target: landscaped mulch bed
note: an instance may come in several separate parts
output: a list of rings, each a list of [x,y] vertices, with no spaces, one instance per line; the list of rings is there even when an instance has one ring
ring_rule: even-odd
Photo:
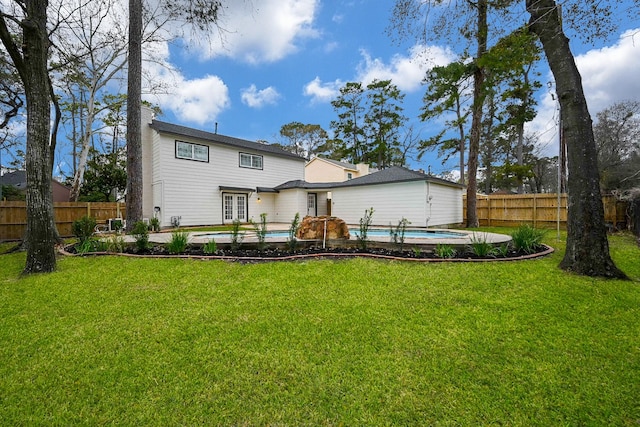
[[[505,255],[493,254],[489,256],[478,256],[471,252],[461,252],[450,258],[442,258],[429,251],[406,250],[402,251],[377,248],[371,248],[364,250],[357,248],[319,248],[313,247],[291,252],[279,249],[266,249],[261,251],[256,249],[220,249],[213,254],[207,254],[199,247],[189,247],[184,253],[176,254],[170,254],[163,245],[155,245],[149,249],[141,251],[129,246],[123,253],[101,252],[90,252],[82,254],[77,253],[74,246],[61,247],[61,252],[66,255],[82,256],[99,255],[114,255],[136,257],[171,258],[190,258],[206,260],[223,260],[248,263],[280,261],[291,261],[318,258],[330,258],[335,259],[360,257],[392,260],[422,262],[476,262],[509,261],[529,259],[545,256],[552,253],[554,249],[546,245],[540,245],[535,253],[527,253],[510,250]]]

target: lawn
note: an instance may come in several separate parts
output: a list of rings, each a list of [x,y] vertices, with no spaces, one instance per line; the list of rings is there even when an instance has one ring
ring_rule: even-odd
[[[631,235],[611,237],[611,255],[632,281],[616,281],[587,278],[564,273],[557,268],[563,251],[542,259],[516,262],[419,264],[359,259],[336,261],[329,260],[245,265],[214,261],[97,257],[60,259],[57,273],[21,277],[24,253],[0,254],[0,425],[249,425],[639,425],[640,415],[640,252]],[[562,248],[550,231],[546,242]]]

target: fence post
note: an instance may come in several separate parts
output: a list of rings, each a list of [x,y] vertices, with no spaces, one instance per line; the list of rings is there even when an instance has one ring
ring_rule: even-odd
[[[91,203],[89,202],[87,202],[87,217],[91,217],[91,205],[90,207]]]
[[[491,226],[491,199],[490,195],[488,195],[487,200],[487,222],[488,226]]]
[[[536,228],[537,220],[537,200],[536,193],[533,193],[533,227]]]

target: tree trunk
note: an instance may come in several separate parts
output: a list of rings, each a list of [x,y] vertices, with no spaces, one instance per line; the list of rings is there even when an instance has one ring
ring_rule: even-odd
[[[470,132],[468,167],[467,198],[467,228],[473,228],[479,226],[476,195],[477,191],[477,173],[482,121],[482,112],[484,101],[484,89],[485,73],[484,66],[480,65],[480,60],[487,50],[487,36],[488,32],[487,17],[487,0],[478,0],[477,5],[478,10],[477,31],[478,50],[476,57],[476,68],[473,75],[474,81],[474,95],[472,117],[472,124]]]
[[[142,152],[141,129],[141,70],[142,66],[141,55],[142,31],[142,5],[141,0],[129,0],[129,57],[128,80],[127,121],[127,178],[126,210],[127,230],[131,230],[136,222],[142,220]]]
[[[626,278],[625,274],[616,267],[610,257],[604,218],[604,211],[600,191],[596,148],[591,119],[584,94],[580,75],[575,63],[567,38],[563,32],[557,7],[554,0],[526,0],[526,7],[531,16],[529,27],[540,38],[550,67],[554,76],[562,115],[562,128],[567,147],[568,173],[568,198],[567,243],[565,256],[560,265],[560,268],[583,275],[616,278]]]
[[[56,240],[52,194],[52,153],[50,149],[50,107],[48,69],[48,51],[49,43],[46,25],[48,0],[31,0],[26,2],[27,17],[23,22],[23,46],[24,66],[20,72],[25,89],[27,116],[27,133],[26,166],[27,181],[26,200],[27,222],[25,241],[27,256],[24,274],[55,271],[56,266],[55,248]]]

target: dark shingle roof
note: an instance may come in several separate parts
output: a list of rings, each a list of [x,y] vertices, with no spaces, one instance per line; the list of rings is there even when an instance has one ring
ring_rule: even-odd
[[[153,120],[149,127],[161,133],[167,133],[199,139],[207,142],[225,145],[235,147],[239,149],[257,151],[271,154],[276,156],[292,158],[304,161],[304,158],[273,145],[265,144],[241,139],[210,132],[195,129],[156,120]]]
[[[281,190],[294,188],[315,189],[326,189],[330,191],[333,188],[340,188],[357,186],[372,185],[417,181],[427,181],[437,183],[454,187],[465,188],[464,185],[415,171],[410,170],[403,167],[393,166],[367,175],[342,182],[311,183],[301,180],[297,180],[289,181],[274,188]]]
[[[6,173],[0,177],[0,185],[15,186],[19,188],[26,188],[26,171],[22,170],[15,171]]]
[[[397,166],[393,166],[388,168],[344,182],[336,183],[335,187],[344,187],[393,183],[415,181],[426,181],[464,188],[464,185],[429,175],[421,172],[410,170],[406,168]]]

